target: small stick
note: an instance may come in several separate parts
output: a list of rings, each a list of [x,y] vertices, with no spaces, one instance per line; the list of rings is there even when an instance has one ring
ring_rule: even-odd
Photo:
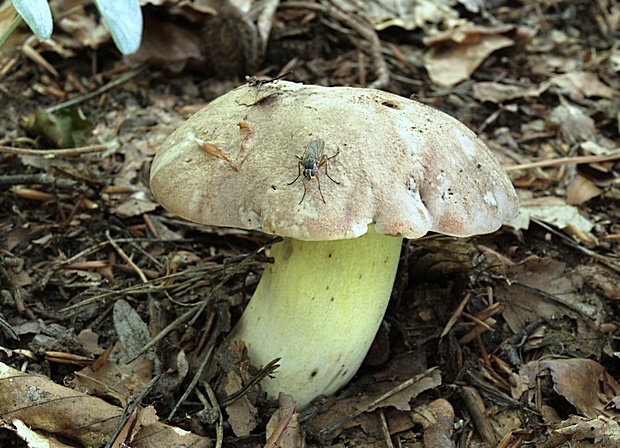
[[[215,346],[211,346],[209,350],[205,356],[204,356],[202,361],[191,381],[180,398],[175,405],[168,416],[168,420],[172,419],[180,406],[189,396],[198,382],[212,355]]]
[[[142,66],[126,73],[120,76],[116,79],[89,93],[58,104],[45,109],[46,112],[51,113],[61,109],[77,105],[90,99],[100,95],[105,92],[121,85],[145,71],[146,67]]]
[[[30,184],[51,185],[55,187],[67,189],[73,189],[81,185],[77,181],[70,179],[58,178],[46,173],[40,173],[38,174],[28,174],[12,175],[0,176],[0,186]]]
[[[118,423],[116,428],[105,445],[105,448],[110,448],[113,446],[120,446],[114,444],[127,422],[137,410],[142,401],[154,387],[163,375],[159,374],[152,378],[150,382],[143,388],[132,402],[127,405]]]
[[[216,396],[211,386],[206,382],[204,386],[211,405],[218,415],[218,420],[216,428],[216,443],[215,448],[221,448],[223,444],[223,416]]]
[[[105,233],[107,239],[121,257],[136,271],[143,283],[147,283],[148,280],[144,273],[112,238],[108,229]]]
[[[92,146],[88,146],[75,148],[61,149],[42,149],[44,150],[31,149],[17,148],[5,146],[0,146],[0,153],[4,153],[20,155],[41,156],[43,157],[48,156],[74,156],[89,153],[102,152],[109,149],[108,145],[94,145]]]
[[[481,397],[477,390],[473,387],[467,386],[460,387],[460,393],[471,416],[475,427],[484,441],[491,446],[495,446],[497,443],[497,438],[494,429],[487,416],[486,409]]]
[[[284,432],[291,420],[295,412],[295,406],[291,406],[290,408],[284,417],[279,423],[276,429],[271,436],[267,441],[265,448],[275,448],[279,446],[278,442],[279,442]],[[277,411],[280,412],[280,410]]]
[[[394,448],[389,430],[389,429],[385,415],[383,411],[383,409],[379,409],[379,415],[381,423],[381,428],[388,448]]]
[[[612,154],[599,156],[581,156],[561,158],[548,160],[544,160],[505,167],[504,168],[507,172],[511,171],[524,170],[538,168],[551,167],[570,164],[576,164],[599,163],[611,161],[620,160],[620,152],[616,152]]]

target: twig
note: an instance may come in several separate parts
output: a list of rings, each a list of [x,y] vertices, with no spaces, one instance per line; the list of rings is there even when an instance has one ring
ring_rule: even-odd
[[[168,420],[171,420],[180,406],[187,398],[193,390],[199,380],[211,357],[214,350],[214,346],[212,345],[207,353],[204,357],[198,369],[192,379],[190,383],[185,390],[183,394],[177,402],[171,411],[168,417]]]
[[[101,87],[89,93],[58,104],[45,109],[46,112],[51,113],[61,109],[79,104],[92,98],[98,96],[107,91],[119,86],[129,80],[133,78],[144,71],[147,67],[143,66],[130,71],[120,76],[116,79]]]
[[[211,405],[212,407],[218,415],[218,419],[216,427],[216,441],[215,448],[221,448],[223,444],[223,417],[221,409],[216,396],[211,386],[206,382],[204,386]]]
[[[81,258],[96,252],[104,248],[111,243],[108,241],[103,241],[72,256],[64,260],[56,262],[52,265],[52,269],[58,269],[62,266],[73,263],[75,261]],[[168,240],[156,238],[122,238],[114,240],[118,243],[128,243],[145,242],[150,243],[154,242],[163,243],[167,242],[174,243],[192,242],[194,239],[172,239]]]
[[[172,322],[163,329],[136,354],[136,357],[141,355],[146,352],[153,347],[167,335],[193,316],[200,305],[196,303],[192,308],[182,315],[178,317]]]
[[[561,158],[533,162],[510,166],[504,167],[505,171],[512,171],[533,169],[537,168],[550,167],[572,164],[576,164],[599,163],[620,160],[620,152],[616,152],[612,154],[599,156],[581,156]]]
[[[565,234],[559,231],[542,221],[533,219],[531,220],[560,238],[560,241],[564,244],[581,252],[582,252],[608,267],[620,273],[620,260],[611,258],[593,251],[576,243],[575,241]]]
[[[168,334],[193,316],[187,325],[191,326],[202,313],[206,307],[211,301],[220,287],[236,274],[243,265],[247,264],[248,260],[253,259],[257,254],[273,244],[282,240],[278,237],[267,244],[249,254],[233,269],[226,274],[218,284],[214,286],[205,299],[200,303],[195,305],[185,313],[176,319],[166,327],[138,352],[137,357],[154,346]],[[164,277],[159,280],[169,279],[178,276],[187,275],[187,270],[183,273],[179,273]],[[179,287],[172,284],[166,287],[164,286],[160,287],[160,290]],[[72,307],[64,308],[65,312]],[[219,268],[216,265],[211,268]],[[98,297],[101,298],[103,294]]]
[[[115,430],[110,437],[108,441],[105,445],[105,448],[109,448],[112,447],[121,432],[125,424],[136,410],[142,401],[146,396],[153,388],[161,378],[163,376],[160,374],[151,379],[147,386],[142,389],[138,395],[126,408],[123,413]],[[115,446],[121,446],[119,445],[114,445]]]
[[[521,288],[529,290],[556,303],[574,311],[586,317],[591,320],[597,319],[595,307],[584,303],[574,304],[553,294],[538,288],[529,285],[514,281],[510,281],[510,286],[517,286]]]
[[[272,241],[252,252],[246,257],[230,272],[225,275],[219,283],[215,285],[205,300],[203,301],[198,310],[195,317],[187,325],[193,325],[198,318],[202,313],[214,295],[215,292],[221,287],[243,266],[250,260],[254,258],[258,254],[271,246],[276,243],[282,241],[282,237],[275,237]]]
[[[284,432],[291,420],[295,412],[295,406],[291,406],[286,414],[283,419],[281,419],[278,425],[274,431],[265,444],[265,448],[275,448],[281,446],[278,443]]]
[[[108,240],[117,252],[131,267],[131,268],[135,270],[143,283],[147,283],[148,280],[144,273],[112,238],[110,234],[109,230],[105,230],[105,235]]]
[[[465,297],[460,303],[453,313],[441,334],[439,338],[442,338],[449,333],[452,328],[460,317],[466,305],[469,301],[472,293],[468,293]]]
[[[460,387],[460,393],[478,432],[484,441],[491,446],[495,446],[497,443],[497,438],[494,430],[488,418],[484,404],[480,395],[474,387],[466,386]]]
[[[40,156],[42,157],[51,156],[55,156],[59,157],[80,155],[89,153],[102,152],[110,148],[108,145],[94,145],[92,146],[88,146],[75,148],[61,149],[44,149],[40,150],[34,149],[17,148],[5,146],[0,146],[0,153],[4,153],[20,155]]]
[[[381,423],[381,427],[384,438],[386,442],[386,446],[389,448],[394,448],[389,430],[389,429],[385,415],[382,409],[379,409],[379,415]]]
[[[529,323],[520,330],[511,336],[510,338],[500,345],[500,349],[505,353],[510,363],[514,366],[521,366],[521,359],[518,353],[517,348],[522,346],[530,335],[539,327],[543,324],[547,323],[548,325],[557,330],[559,329],[558,325],[553,322],[553,320],[546,317],[539,317]]]
[[[47,173],[40,173],[36,174],[28,174],[12,175],[0,176],[0,186],[16,185],[31,184],[50,185],[55,188],[74,189],[81,185],[80,183],[72,179],[61,178],[57,178]]]

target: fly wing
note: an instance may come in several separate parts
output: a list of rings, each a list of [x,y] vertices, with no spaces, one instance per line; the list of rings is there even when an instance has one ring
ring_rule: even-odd
[[[315,139],[310,142],[306,148],[304,156],[305,160],[313,159],[318,162],[321,158],[323,154],[325,143],[323,139]]]

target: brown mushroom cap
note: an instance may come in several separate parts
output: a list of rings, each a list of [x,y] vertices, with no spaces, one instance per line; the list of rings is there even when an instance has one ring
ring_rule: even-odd
[[[194,222],[218,226],[262,230],[272,234],[310,241],[354,238],[365,233],[372,222],[377,232],[416,239],[431,231],[457,236],[493,232],[518,212],[518,202],[510,180],[489,149],[464,125],[446,114],[417,102],[378,90],[341,87],[324,87],[280,81],[276,84],[257,86],[244,85],[216,99],[188,120],[165,141],[154,159],[151,174],[151,188],[158,201],[167,209]],[[302,156],[307,145],[316,138],[325,140],[325,155],[340,154],[327,163],[328,173],[339,185],[327,178],[324,165],[318,174],[325,203],[320,196],[317,179],[307,180],[302,176],[290,186],[299,172],[297,156]],[[299,203],[304,191],[304,182],[307,190],[303,203]]]

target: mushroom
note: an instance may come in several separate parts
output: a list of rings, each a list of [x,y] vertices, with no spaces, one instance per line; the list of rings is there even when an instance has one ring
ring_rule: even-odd
[[[403,238],[417,239],[431,231],[461,237],[492,232],[517,213],[518,201],[510,180],[488,148],[462,123],[435,109],[396,95],[372,89],[304,85],[282,81],[278,83],[244,85],[218,98],[188,120],[167,139],[157,153],[151,169],[151,189],[162,206],[188,220],[209,225],[258,230],[284,238],[270,249],[273,262],[266,266],[253,297],[228,338],[245,341],[251,361],[258,367],[280,357],[280,368],[261,385],[272,398],[282,391],[293,396],[301,409],[319,395],[333,393],[347,383],[360,367],[384,316],[394,282]],[[320,145],[328,159],[325,163],[316,150]],[[310,143],[315,150],[303,155]]]

